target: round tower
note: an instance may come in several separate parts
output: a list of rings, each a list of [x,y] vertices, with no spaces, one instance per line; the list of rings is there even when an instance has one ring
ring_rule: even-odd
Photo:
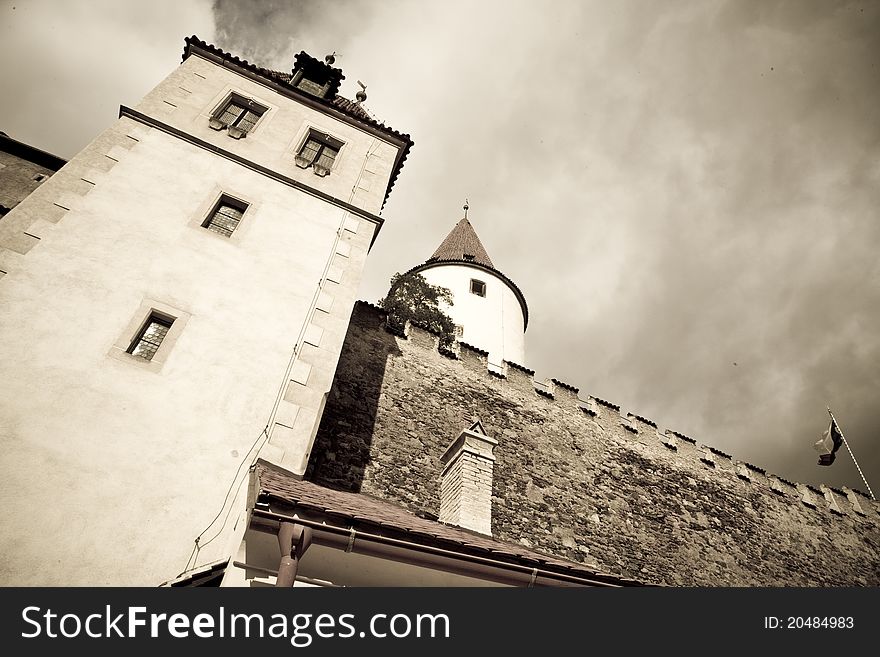
[[[495,267],[466,215],[459,221],[428,260],[406,273],[420,273],[429,284],[448,288],[452,293],[454,303],[451,307],[444,304],[442,308],[454,321],[458,340],[489,352],[489,362],[498,366],[504,360],[524,365],[524,334],[528,321],[528,308],[522,292],[512,281]]]

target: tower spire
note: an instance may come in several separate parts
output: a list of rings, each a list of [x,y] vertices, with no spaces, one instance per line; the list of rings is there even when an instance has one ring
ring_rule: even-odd
[[[466,216],[468,207],[467,202],[464,206],[465,217],[461,219],[443,241],[428,261],[459,261],[474,262],[493,268],[493,263]]]

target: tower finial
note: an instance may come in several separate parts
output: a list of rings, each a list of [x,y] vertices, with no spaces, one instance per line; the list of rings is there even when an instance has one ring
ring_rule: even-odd
[[[325,62],[328,66],[332,66],[335,62],[335,59],[336,53],[334,50],[333,53],[326,56],[325,57]]]
[[[466,199],[463,207],[464,213],[464,217],[466,220],[469,207],[468,200]]]

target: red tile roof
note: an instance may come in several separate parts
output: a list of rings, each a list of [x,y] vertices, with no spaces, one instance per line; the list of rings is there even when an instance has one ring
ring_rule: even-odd
[[[471,224],[466,218],[462,218],[455,226],[427,262],[440,261],[471,261],[488,267],[495,268],[491,260]]]
[[[259,460],[255,469],[260,497],[267,498],[295,507],[321,513],[343,522],[357,521],[376,533],[389,531],[404,534],[406,539],[414,543],[439,547],[471,555],[485,557],[517,565],[540,569],[614,585],[640,585],[636,581],[600,572],[595,568],[536,552],[519,545],[503,542],[453,526],[421,518],[394,504],[365,495],[328,489],[307,481],[299,480],[289,473]]]

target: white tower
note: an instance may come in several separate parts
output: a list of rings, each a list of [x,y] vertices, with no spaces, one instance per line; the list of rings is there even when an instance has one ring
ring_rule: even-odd
[[[465,214],[426,262],[407,273],[420,273],[428,283],[448,288],[453,294],[453,305],[442,308],[453,320],[457,327],[457,339],[489,352],[489,363],[500,366],[504,360],[520,364],[525,363],[524,334],[528,321],[528,308],[522,292],[512,281],[495,267]]]
[[[232,504],[257,455],[299,475],[304,472],[326,395],[329,391],[368,251],[384,220],[378,215],[412,145],[409,137],[373,120],[360,104],[336,95],[343,77],[330,56],[323,62],[299,52],[290,73],[264,70],[193,37],[186,40],[182,64],[133,108],[122,107],[117,121],[0,220],[0,442],[5,453],[0,468],[0,496],[5,510],[0,525],[0,585],[155,585],[194,565],[229,557],[237,515]]]

